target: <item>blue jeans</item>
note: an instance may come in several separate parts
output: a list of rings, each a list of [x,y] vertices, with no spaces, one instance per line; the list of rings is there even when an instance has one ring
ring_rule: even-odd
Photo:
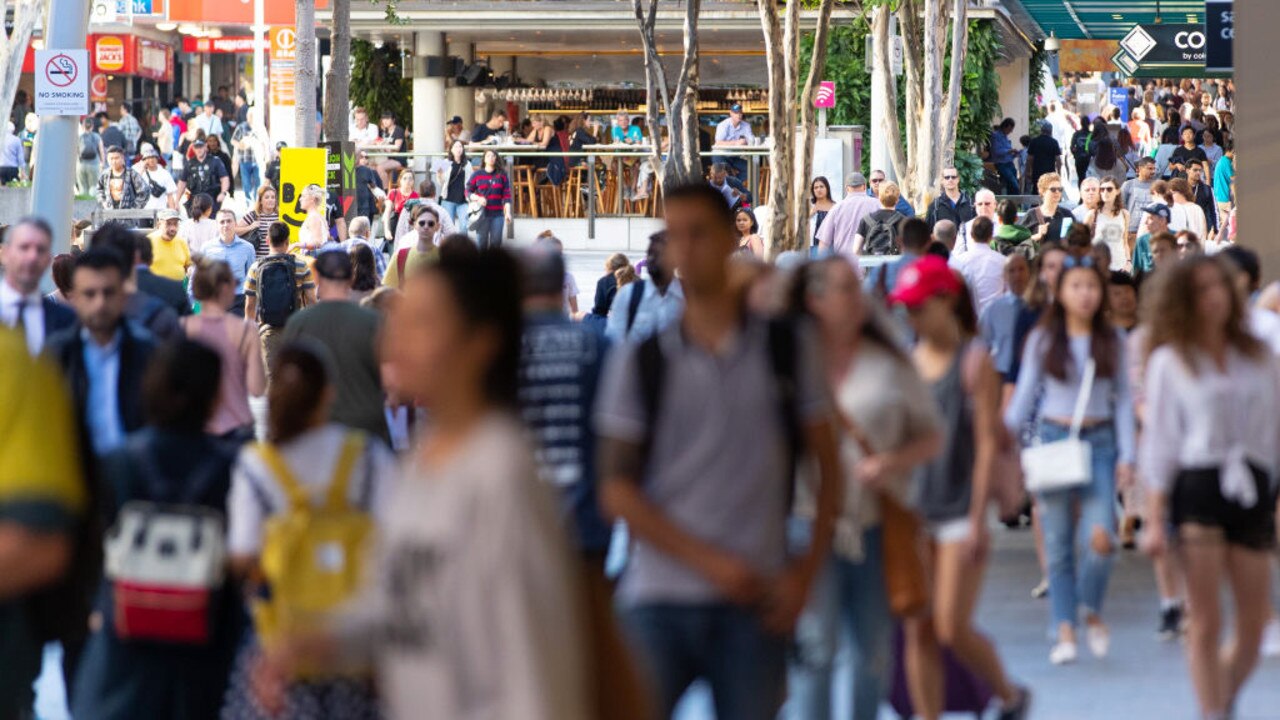
[[[463,234],[469,234],[469,221],[468,219],[469,207],[468,203],[455,203],[448,201],[442,201],[441,206],[453,221],[455,226],[455,232]]]
[[[738,155],[713,156],[712,161],[723,163],[729,168],[735,171],[735,176],[745,184],[749,173],[749,163],[746,157]]]
[[[1092,482],[1085,486],[1037,495],[1046,551],[1052,617],[1054,629],[1064,623],[1077,624],[1081,607],[1088,613],[1100,614],[1113,563],[1113,554],[1102,555],[1093,550],[1090,540],[1095,527],[1100,527],[1107,533],[1111,547],[1116,548],[1115,481],[1114,473],[1118,455],[1114,428],[1111,422],[1081,431],[1081,438],[1090,444],[1092,452]],[[1043,422],[1037,432],[1042,443],[1062,440],[1068,436],[1069,428]],[[1079,505],[1078,522],[1075,513],[1077,501]]]
[[[259,167],[256,163],[247,164],[242,161],[239,166],[240,178],[246,201],[252,202],[258,189],[261,184],[261,179]]]
[[[837,651],[842,644],[852,649],[852,719],[857,720],[876,720],[891,683],[893,620],[888,602],[884,576],[881,528],[875,527],[863,532],[864,560],[857,563],[832,555],[811,590],[809,601],[797,625],[789,675],[790,697],[782,716],[788,720],[831,720],[833,707],[832,692]],[[808,521],[792,521],[792,541],[796,550],[807,549],[811,526]]]
[[[996,168],[1003,182],[1005,194],[1010,195],[1015,195],[1020,194],[1016,167],[1013,162],[995,164]]]
[[[485,249],[490,247],[501,248],[503,241],[505,218],[501,213],[495,216],[484,215],[481,219],[476,229],[476,239],[480,249]]]
[[[694,681],[703,678],[710,684],[716,717],[728,720],[775,720],[786,693],[786,638],[769,634],[762,626],[758,614],[737,605],[717,604],[698,605],[654,604],[636,606],[622,611],[623,624],[633,647],[656,686],[660,717],[669,718],[681,697]]]

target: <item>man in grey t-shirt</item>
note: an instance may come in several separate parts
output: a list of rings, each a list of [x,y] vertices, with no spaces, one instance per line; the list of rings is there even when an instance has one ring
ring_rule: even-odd
[[[626,521],[636,542],[634,556],[618,591],[630,637],[657,681],[660,715],[668,718],[689,683],[703,677],[712,685],[717,717],[739,720],[773,720],[785,695],[786,641],[829,548],[841,481],[828,391],[814,335],[796,328],[793,406],[803,440],[801,449],[816,458],[821,473],[813,544],[807,554],[792,558],[787,553],[786,528],[793,478],[786,419],[780,416],[779,386],[770,355],[770,326],[762,319],[746,315],[727,277],[727,261],[737,244],[732,214],[718,190],[702,183],[670,189],[666,194],[667,258],[680,271],[687,302],[684,318],[649,342],[622,347],[608,365],[596,416],[601,445],[601,500],[606,512]],[[653,405],[645,398],[645,353],[657,348],[663,369]]]
[[[1151,203],[1151,190],[1155,177],[1155,161],[1147,156],[1138,160],[1136,167],[1137,177],[1126,181],[1121,188],[1122,200],[1129,213],[1129,232],[1132,237],[1136,237],[1142,217],[1142,209]]]

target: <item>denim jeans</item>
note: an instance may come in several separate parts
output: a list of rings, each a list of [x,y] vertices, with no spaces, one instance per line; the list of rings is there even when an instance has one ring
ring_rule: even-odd
[[[736,172],[736,177],[745,184],[747,180],[749,172],[749,161],[745,156],[737,155],[721,155],[712,157],[712,162],[718,162],[723,163],[729,168]]]
[[[758,614],[740,606],[716,603],[703,605],[657,604],[639,605],[622,611],[624,627],[634,649],[655,685],[660,716],[669,719],[683,693],[699,678],[705,679],[710,686],[716,717],[728,720],[775,720],[786,693],[786,638],[769,634],[762,626]]]
[[[795,634],[795,649],[790,662],[790,695],[782,716],[786,720],[830,720],[833,716],[832,692],[837,668],[851,670],[852,716],[853,720],[876,720],[891,683],[893,620],[888,602],[884,576],[881,528],[875,527],[863,532],[864,560],[856,563],[833,554],[813,585],[808,603],[798,622]],[[807,548],[812,523],[793,520],[791,530],[793,549],[799,552]],[[851,650],[850,667],[843,662],[836,664],[837,651],[843,645]]]
[[[1093,550],[1090,540],[1095,527],[1104,528],[1112,548],[1116,547],[1115,482],[1114,474],[1117,457],[1115,430],[1111,422],[1081,431],[1081,438],[1090,444],[1092,455],[1092,479],[1089,485],[1059,491],[1043,493],[1037,496],[1044,538],[1049,578],[1049,594],[1054,629],[1063,623],[1078,624],[1080,607],[1089,613],[1100,614],[1113,563],[1113,554],[1101,555]],[[1043,422],[1037,431],[1041,442],[1053,442],[1068,437],[1069,428]],[[1078,521],[1075,512],[1077,500],[1079,504]]]
[[[996,164],[996,168],[1003,182],[1005,194],[1011,195],[1015,195],[1019,194],[1019,189],[1016,165],[1012,162]]]
[[[505,226],[505,217],[500,214],[495,216],[486,215],[482,217],[476,229],[476,239],[481,250],[491,247],[498,248],[502,246]]]
[[[455,203],[448,201],[442,201],[441,206],[452,220],[455,226],[455,232],[465,234],[469,234],[469,222],[468,217],[469,211],[469,207],[468,203]]]
[[[261,184],[261,179],[259,166],[255,163],[247,164],[242,161],[239,166],[240,178],[243,192],[247,202],[252,202],[258,189]]]

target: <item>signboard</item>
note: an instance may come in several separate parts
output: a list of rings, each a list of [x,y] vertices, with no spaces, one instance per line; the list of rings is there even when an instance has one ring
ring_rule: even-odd
[[[213,53],[217,54],[232,53],[251,53],[254,49],[254,36],[226,36],[215,38],[200,38],[189,36],[183,36],[183,51],[187,53]],[[269,41],[264,37],[263,44],[263,49],[269,49]]]
[[[270,28],[269,32],[270,52],[270,61],[296,61],[297,44],[296,31],[292,26],[278,26]]]
[[[124,68],[126,61],[125,42],[121,37],[112,35],[98,36],[93,45],[94,50],[93,63],[95,69],[104,72],[118,72]]]
[[[108,88],[108,80],[105,74],[100,73],[93,75],[90,84],[90,97],[93,102],[105,102],[109,99]]]
[[[1128,123],[1129,117],[1129,95],[1127,87],[1111,87],[1109,90],[1109,100],[1110,104],[1120,109],[1121,113],[1121,120]]]
[[[1194,24],[1135,25],[1119,43],[1119,50],[1112,59],[1124,74],[1150,77],[1205,77],[1208,73],[1206,69],[1206,50],[1208,43],[1204,25]]]
[[[814,100],[814,107],[820,109],[829,109],[835,107],[835,83],[832,81],[821,81],[816,93]]]
[[[1063,74],[1074,73],[1113,72],[1117,69],[1111,58],[1115,55],[1119,47],[1116,40],[1067,40],[1060,40],[1060,49],[1058,53],[1059,73]]]
[[[135,44],[135,51],[134,74],[143,77],[163,82],[171,81],[173,66],[173,55],[172,48],[166,44],[147,39],[137,38]]]
[[[38,115],[65,115],[78,116],[86,114],[89,108],[89,66],[88,51],[84,49],[43,49],[36,51],[35,64],[35,110]]]
[[[270,28],[268,35],[270,46],[270,58],[268,84],[269,104],[276,106],[293,106],[296,102],[296,78],[295,74],[296,46],[296,32],[292,26],[280,26]]]
[[[299,230],[306,216],[300,205],[301,194],[307,185],[314,184],[324,187],[326,183],[326,170],[328,151],[323,148],[283,148],[280,152],[280,186],[279,205],[281,221],[287,224],[290,230],[291,243],[297,241]]]
[[[1233,50],[1234,26],[1233,0],[1205,0],[1205,35],[1207,40],[1205,67],[1207,71],[1229,73],[1234,71]]]
[[[321,146],[326,150],[326,187],[331,203],[336,200],[348,225],[354,220],[356,211],[355,201],[356,197],[356,155],[354,142],[323,142]]]

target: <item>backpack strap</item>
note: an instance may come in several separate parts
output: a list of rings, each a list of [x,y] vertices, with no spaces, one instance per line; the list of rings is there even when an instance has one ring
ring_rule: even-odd
[[[642,302],[645,288],[645,281],[641,279],[637,279],[633,284],[633,288],[632,293],[629,299],[628,312],[625,329],[625,334],[629,335],[637,317],[639,308]]]
[[[338,460],[334,468],[334,473],[329,485],[326,498],[326,509],[332,512],[341,511],[348,507],[347,499],[352,471],[356,463],[365,450],[365,435],[357,431],[349,431],[344,439]]]
[[[643,341],[637,348],[637,357],[642,404],[646,412],[645,434],[642,440],[641,457],[647,458],[652,448],[660,410],[660,402],[665,373],[665,362],[660,343],[660,333],[655,333]]]
[[[290,512],[304,512],[309,509],[310,503],[306,492],[274,445],[264,442],[258,442],[255,447],[269,470],[283,489],[288,499]]]

